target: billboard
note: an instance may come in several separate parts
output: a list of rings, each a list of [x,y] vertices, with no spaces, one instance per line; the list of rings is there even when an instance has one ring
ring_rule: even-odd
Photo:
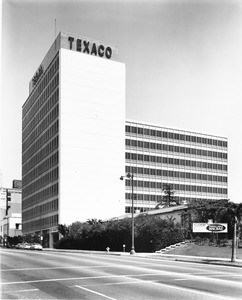
[[[196,233],[205,233],[209,232],[218,233],[226,233],[228,232],[227,227],[227,223],[193,223],[193,232]]]

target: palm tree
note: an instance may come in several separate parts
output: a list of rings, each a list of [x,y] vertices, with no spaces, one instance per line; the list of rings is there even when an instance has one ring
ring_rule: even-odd
[[[91,218],[93,219],[88,219],[87,222],[89,225],[93,225],[98,223],[102,223],[102,222],[99,218],[99,220],[95,218]]]
[[[232,251],[231,260],[232,262],[236,261],[236,257],[237,239],[237,227],[240,222],[242,214],[242,203],[237,204],[232,202],[228,202],[225,206],[218,209],[216,213],[215,218],[216,220],[220,220],[222,218],[226,216],[230,222],[231,226],[233,226],[233,232],[232,247]]]
[[[159,206],[164,204],[165,201],[165,207],[170,207],[170,205],[173,200],[173,198],[175,191],[170,188],[172,187],[168,184],[165,184],[162,190],[162,191],[164,194],[162,201],[157,203],[156,207],[155,208],[155,209],[159,208]]]
[[[177,218],[173,217],[173,215],[169,216],[166,216],[167,220],[166,219],[168,226],[174,227],[175,225],[175,223],[174,223],[176,219]]]

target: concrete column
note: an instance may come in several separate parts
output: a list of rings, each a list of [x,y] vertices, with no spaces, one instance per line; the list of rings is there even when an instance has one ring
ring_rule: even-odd
[[[53,240],[53,232],[52,234],[51,230],[49,230],[49,248],[53,248],[54,243]]]

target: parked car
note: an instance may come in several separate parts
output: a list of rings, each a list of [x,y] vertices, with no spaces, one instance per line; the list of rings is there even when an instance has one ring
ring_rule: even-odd
[[[30,247],[31,250],[43,250],[43,249],[42,245],[38,243],[33,243],[35,244],[31,244]]]
[[[23,245],[23,249],[28,250],[30,250],[31,245],[28,243],[24,243]]]
[[[15,249],[23,249],[24,245],[23,243],[19,243],[15,245]]]

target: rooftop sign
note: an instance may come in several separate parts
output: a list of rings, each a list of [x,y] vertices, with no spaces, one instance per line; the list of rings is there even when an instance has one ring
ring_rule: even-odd
[[[72,50],[72,49],[80,52],[88,54],[106,58],[111,60],[113,52],[111,47],[109,46],[105,46],[102,44],[101,44],[85,39],[76,38],[72,36],[70,36],[68,37],[69,45],[69,49]]]
[[[32,79],[32,81],[33,87],[35,85],[43,73],[44,71],[42,65],[41,65],[37,71]]]
[[[57,37],[37,70],[31,80],[29,86],[29,91],[30,93],[37,84],[40,78],[45,71],[48,67],[53,59],[61,48],[79,52],[90,55],[110,60],[116,59],[117,53],[117,47],[106,44],[96,40],[74,34],[61,31]]]

